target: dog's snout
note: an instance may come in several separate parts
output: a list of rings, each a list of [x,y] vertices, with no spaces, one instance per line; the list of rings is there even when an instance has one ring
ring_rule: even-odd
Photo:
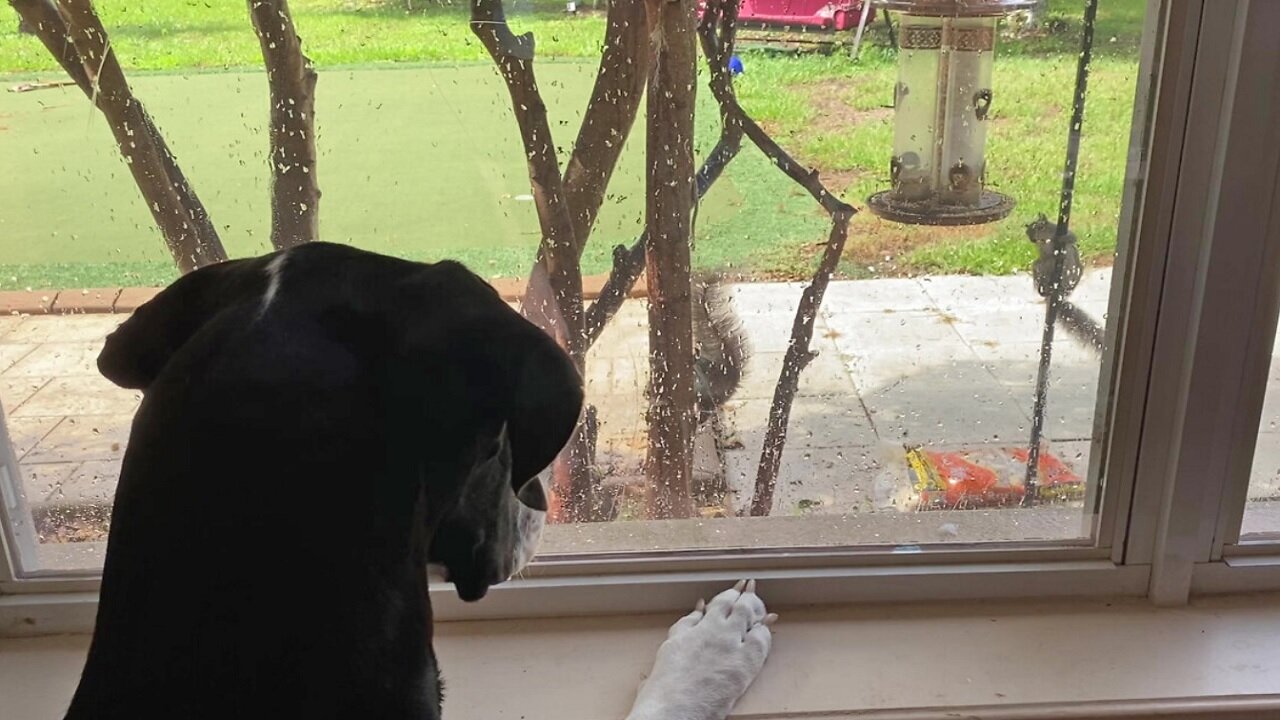
[[[511,574],[508,567],[501,563],[485,564],[480,572],[466,575],[454,574],[451,578],[460,599],[466,602],[473,602],[483,598],[490,587],[500,584],[510,578]]]
[[[491,586],[500,584],[510,578],[514,572],[514,563],[497,547],[481,538],[477,538],[470,544],[470,550],[447,559],[444,563],[444,579],[453,584],[460,599],[467,602],[472,602],[483,598]]]

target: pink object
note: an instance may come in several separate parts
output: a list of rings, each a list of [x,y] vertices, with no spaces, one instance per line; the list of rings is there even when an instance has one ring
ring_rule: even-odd
[[[856,29],[864,0],[741,0],[739,18],[741,22],[762,24],[774,26],[803,26],[840,31]],[[874,16],[874,7],[866,20],[869,24]],[[699,15],[704,6],[699,3]]]

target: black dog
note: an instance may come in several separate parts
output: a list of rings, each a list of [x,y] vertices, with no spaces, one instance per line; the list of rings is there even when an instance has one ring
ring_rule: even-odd
[[[314,244],[261,258],[227,262],[186,275],[144,306],[109,337],[98,361],[103,375],[121,386],[144,390],[117,488],[93,643],[67,718],[438,718],[441,692],[431,644],[432,623],[425,571],[428,561],[443,564],[463,600],[478,599],[530,558],[546,505],[538,475],[565,444],[578,419],[583,399],[582,379],[552,340],[506,305],[488,285],[457,263],[418,264],[329,244]]]

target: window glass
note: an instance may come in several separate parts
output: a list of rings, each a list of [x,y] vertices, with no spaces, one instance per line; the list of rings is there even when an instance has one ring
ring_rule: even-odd
[[[859,209],[818,311],[783,439],[768,432],[801,300],[827,248],[832,219],[748,139],[705,194],[693,219],[691,312],[698,362],[692,477],[673,505],[659,508],[649,479],[650,323],[647,278],[641,277],[585,355],[584,374],[597,432],[584,494],[570,495],[564,478],[547,477],[558,499],[544,554],[796,547],[922,548],[972,543],[1094,544],[1103,480],[1100,460],[1111,388],[1100,382],[1120,243],[1124,192],[1142,179],[1130,138],[1146,2],[1111,0],[1098,13],[1068,236],[1055,239],[1082,34],[1083,3],[1054,1],[991,18],[940,19],[874,7],[854,58],[860,3],[842,4],[836,29],[814,3],[780,3],[791,29],[749,27],[747,7],[729,68],[742,107],[800,166],[816,168],[826,190]],[[14,459],[7,490],[9,530],[34,558],[27,570],[70,570],[99,567],[116,479],[140,395],[104,381],[94,363],[104,338],[133,306],[180,274],[104,115],[93,108],[34,33],[6,6],[0,17],[0,158],[0,286],[9,314],[0,318],[0,394]],[[469,27],[466,4],[385,0],[294,0],[291,19],[316,72],[314,119],[320,238],[415,260],[459,259],[517,303],[542,237],[527,159],[504,81]],[[244,6],[157,0],[101,4],[100,14],[115,56],[232,258],[271,252],[270,105],[262,48]],[[609,113],[590,114],[610,3],[521,0],[505,7],[512,29],[536,35],[537,78],[562,171],[568,164],[585,117],[613,123]],[[621,248],[632,248],[646,226],[645,101],[634,125],[605,139],[623,148],[581,256],[586,305],[590,309]],[[698,166],[713,156],[722,121],[700,53],[694,153]],[[1047,293],[1063,297],[1049,358],[1043,357]],[[1254,494],[1262,500],[1277,475],[1262,442]],[[785,439],[774,476],[761,451]],[[1036,418],[1038,470],[1027,472]],[[1262,432],[1276,430],[1269,410]]]
[[[1280,383],[1280,358],[1272,357],[1264,399],[1263,413],[1260,421],[1241,534],[1242,541],[1272,540],[1280,538],[1280,505],[1274,501],[1280,500],[1280,407],[1277,403],[1280,397],[1275,389]]]

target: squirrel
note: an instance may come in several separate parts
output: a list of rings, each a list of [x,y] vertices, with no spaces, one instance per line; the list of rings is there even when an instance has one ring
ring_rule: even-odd
[[[1053,278],[1055,256],[1054,239],[1058,227],[1041,212],[1037,219],[1026,226],[1026,233],[1029,240],[1037,246],[1038,256],[1032,267],[1037,293],[1046,298],[1056,290],[1065,298],[1079,283],[1083,273],[1083,268],[1075,234],[1069,230],[1059,244],[1059,252],[1063,253],[1061,278]]]
[[[1067,232],[1060,244],[1060,250],[1063,254],[1060,283],[1056,283],[1053,274],[1055,256],[1054,239],[1057,229],[1056,225],[1041,212],[1036,220],[1026,226],[1027,238],[1037,246],[1038,256],[1033,265],[1032,272],[1037,292],[1046,299],[1056,290],[1060,293],[1058,320],[1069,333],[1079,341],[1101,352],[1105,346],[1105,328],[1081,308],[1066,299],[1081,281],[1083,270],[1076,237],[1073,232]]]
[[[695,384],[700,426],[710,421],[720,409],[740,388],[746,364],[750,355],[749,341],[741,320],[734,309],[731,291],[716,273],[699,273],[692,283],[692,325],[695,350]]]

